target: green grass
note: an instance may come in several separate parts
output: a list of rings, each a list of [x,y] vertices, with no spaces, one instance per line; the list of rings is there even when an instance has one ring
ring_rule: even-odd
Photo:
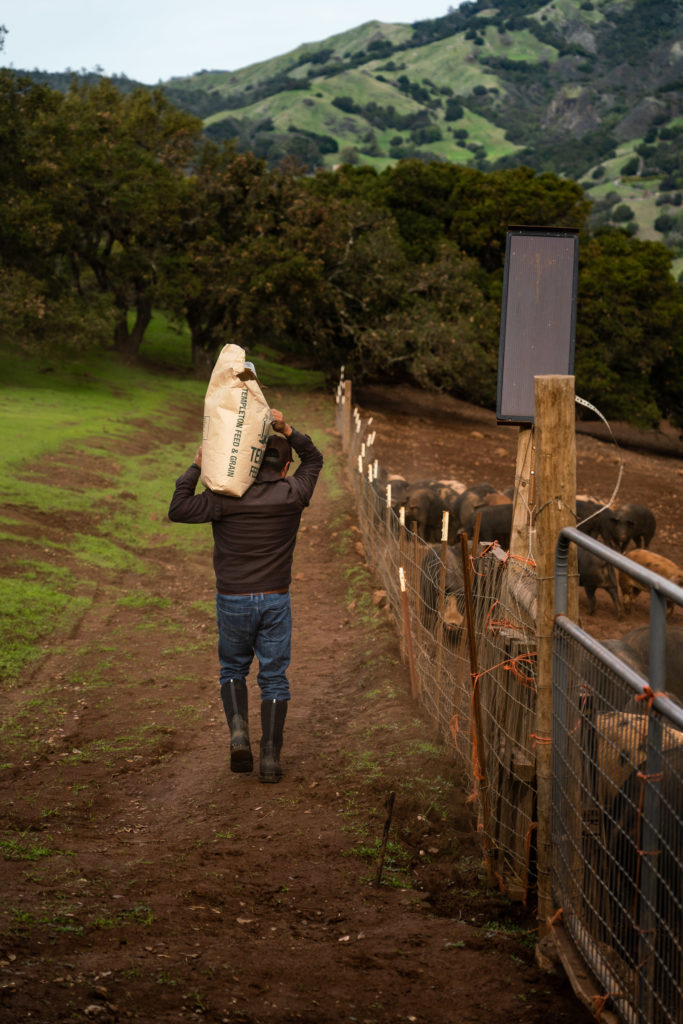
[[[0,681],[10,685],[15,683],[25,668],[44,654],[40,643],[51,635],[56,628],[63,628],[78,618],[90,604],[88,597],[71,597],[68,576],[63,590],[35,578],[0,578]]]
[[[60,765],[72,765],[102,761],[108,767],[114,767],[120,760],[136,753],[147,753],[158,744],[161,739],[174,730],[150,724],[142,726],[129,735],[119,736],[112,739],[98,739],[80,749],[74,750],[60,761]]]
[[[301,391],[313,391],[323,388],[325,384],[325,374],[320,371],[297,367],[288,362],[287,358],[271,347],[262,343],[247,350],[247,356],[255,365],[260,384],[266,388],[280,387],[295,388]],[[266,394],[266,401],[270,397]]]
[[[122,607],[137,608],[158,608],[163,609],[168,608],[171,604],[170,598],[162,597],[144,592],[138,591],[121,596],[116,603]]]
[[[127,551],[119,545],[105,538],[91,535],[76,534],[70,548],[76,556],[87,564],[101,568],[139,573],[145,572],[137,554]]]
[[[155,366],[175,370],[188,371],[192,369],[192,360],[191,337],[187,324],[180,326],[174,323],[161,312],[155,311],[149,324],[139,351],[140,359],[150,363]]]
[[[6,861],[36,861],[46,857],[50,857],[60,852],[42,842],[38,842],[30,836],[28,832],[7,834],[0,839],[0,854]]]
[[[124,573],[146,582],[144,588],[112,592],[112,602],[143,612],[170,609],[170,599],[156,596],[153,580],[159,562],[173,558],[168,549],[190,554],[210,565],[212,539],[210,526],[189,528],[168,523],[167,510],[175,479],[189,464],[201,439],[205,381],[187,376],[191,358],[189,336],[157,312],[141,350],[142,363],[126,363],[114,353],[97,349],[73,356],[52,351],[30,357],[5,345],[0,347],[0,429],[5,442],[0,449],[0,502],[4,503],[0,534],[7,564],[12,568],[0,578],[0,687],[17,686],[26,670],[49,650],[54,651],[51,639],[71,629],[88,607],[96,585],[117,588]],[[311,394],[325,385],[322,373],[298,365],[263,343],[247,354],[256,362],[268,402],[284,409],[287,418],[305,429]],[[105,666],[83,678],[85,689],[105,688],[110,682]],[[194,602],[198,613],[214,615],[213,601]],[[315,436],[322,448],[331,448],[329,436],[321,429]],[[189,424],[186,438],[176,430],[180,416]],[[143,433],[150,423],[159,426],[159,439]],[[283,398],[282,389],[293,388],[304,394]],[[31,519],[30,531],[23,526],[27,510]],[[146,556],[158,550],[164,552],[155,560]],[[195,648],[183,646],[183,655]]]

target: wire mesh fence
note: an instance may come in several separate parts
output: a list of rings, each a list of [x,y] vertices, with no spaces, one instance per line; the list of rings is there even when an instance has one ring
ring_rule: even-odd
[[[562,908],[562,923],[603,990],[603,1000],[613,1006],[622,1020],[642,1024],[675,1024],[683,1020],[683,869],[681,844],[683,835],[683,709],[589,637],[574,622],[561,615],[556,618],[553,641],[553,762],[551,886],[557,905]],[[683,591],[672,588],[671,598],[683,604]],[[623,566],[625,558],[613,553],[608,558]],[[660,643],[666,648],[665,630]]]
[[[553,813],[550,865],[552,897],[570,940],[597,983],[596,1010],[609,1006],[627,1024],[679,1024],[683,1019],[681,927],[683,920],[683,709],[665,697],[653,695],[646,682],[561,614],[553,630]],[[391,482],[373,457],[373,425],[348,408],[343,379],[337,393],[337,426],[344,437],[366,556],[387,594],[410,675],[412,692],[453,750],[460,775],[476,809],[486,871],[506,895],[527,902],[537,887],[537,748],[550,739],[536,735],[536,572],[532,559],[515,559],[495,544],[478,544],[476,537],[449,544],[446,526],[440,544],[421,539],[391,489]],[[670,585],[666,596],[683,605],[683,590]],[[613,553],[620,568],[627,566],[624,556]]]
[[[532,562],[512,560],[496,545],[457,546],[444,541],[431,544],[420,538],[410,522],[405,522],[405,509],[391,501],[391,484],[373,458],[371,422],[362,423],[356,411],[349,416],[341,389],[336,396],[339,432],[346,430],[347,450],[362,537],[368,561],[387,594],[399,633],[403,658],[409,664],[412,691],[454,752],[461,777],[477,810],[487,871],[505,894],[525,901],[535,882],[535,640],[534,573]]]

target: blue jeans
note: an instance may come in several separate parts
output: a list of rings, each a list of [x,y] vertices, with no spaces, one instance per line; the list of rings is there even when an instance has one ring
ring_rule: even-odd
[[[229,596],[217,593],[216,598],[220,676],[221,684],[229,679],[246,679],[254,656],[258,658],[259,668],[257,678],[262,700],[290,700],[290,693],[287,672],[291,655],[291,636],[292,620],[289,594],[258,594]]]

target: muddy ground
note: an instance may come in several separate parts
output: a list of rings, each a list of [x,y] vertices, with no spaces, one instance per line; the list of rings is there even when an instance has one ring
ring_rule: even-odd
[[[159,483],[158,534],[134,570],[93,572],[90,608],[65,636],[56,636],[6,700],[4,718],[13,722],[0,770],[3,901],[0,907],[0,1018],[3,1022],[178,1021],[200,1018],[237,1024],[312,1022],[483,1024],[591,1021],[562,974],[543,973],[534,963],[534,916],[486,887],[471,816],[451,758],[409,697],[408,677],[388,618],[361,598],[373,585],[356,546],[358,537],[334,431],[332,401],[323,395],[306,400],[306,429],[323,432],[332,455],[302,525],[295,558],[293,696],[286,724],[282,782],[274,787],[228,771],[227,738],[217,687],[209,537],[194,550],[177,544],[175,527],[164,517],[174,481]],[[360,395],[362,413],[374,416],[379,457],[390,471],[510,485],[514,476],[515,428],[497,427],[493,415],[460,403],[423,401],[415,393],[373,394]],[[652,547],[683,563],[683,518],[679,510],[683,464],[678,459],[624,450],[623,496],[653,506],[660,526]],[[4,507],[23,523],[21,553],[68,564],[68,551],[44,543],[65,542],[84,526],[76,514],[57,521],[32,508]],[[580,435],[578,442],[579,489],[607,497],[616,473],[613,444]],[[198,410],[186,407],[164,441],[178,448],[178,473],[190,462]],[[648,620],[644,597],[626,626],[615,621],[607,595],[599,592],[596,635],[612,635]],[[84,451],[59,463],[76,487],[87,487],[103,470]],[[396,798],[381,883],[377,885],[378,855],[390,792]],[[4,573],[18,573],[17,546],[4,541],[0,553]],[[139,451],[152,444],[145,424],[140,423]],[[250,718],[255,735],[258,710],[253,699]],[[121,494],[121,511],[135,496]],[[277,400],[287,413],[288,394]]]

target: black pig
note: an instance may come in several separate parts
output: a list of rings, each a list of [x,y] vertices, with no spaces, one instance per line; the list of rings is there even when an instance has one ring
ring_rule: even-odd
[[[600,528],[606,543],[621,552],[625,551],[628,545],[632,540],[636,547],[643,547],[647,548],[655,533],[656,523],[654,515],[648,507],[639,504],[629,503],[624,505],[606,509],[600,515]]]
[[[616,571],[612,565],[582,547],[578,547],[578,560],[579,584],[584,588],[588,601],[590,615],[595,614],[595,596],[597,589],[602,588],[608,592],[616,608],[618,620],[624,616],[618,590]]]

